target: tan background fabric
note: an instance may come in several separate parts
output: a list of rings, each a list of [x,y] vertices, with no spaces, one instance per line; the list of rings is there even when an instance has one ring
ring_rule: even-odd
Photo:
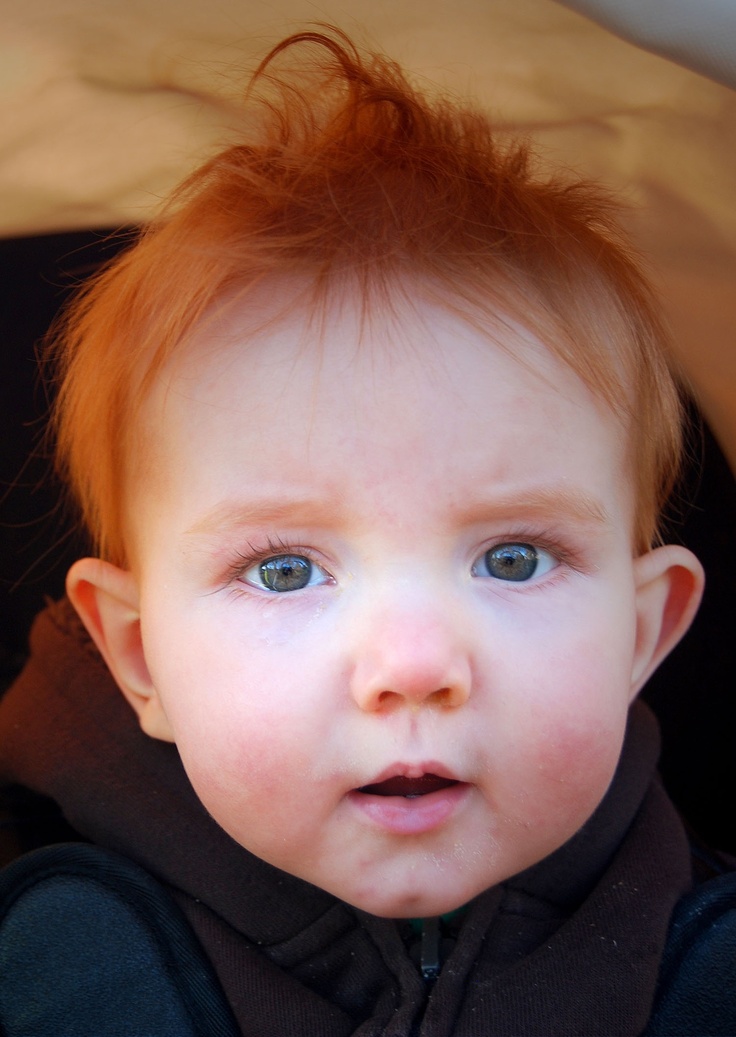
[[[736,93],[724,84],[736,82],[736,4],[731,0],[569,0],[568,7],[547,0],[163,0],[0,0],[0,235],[8,236],[145,221],[162,196],[198,161],[232,137],[238,91],[248,68],[280,37],[316,20],[334,22],[363,42],[385,50],[424,80],[479,100],[502,127],[534,135],[547,160],[579,170],[611,184],[633,208],[628,222],[659,283],[676,342],[707,414],[732,462],[736,463]],[[698,70],[692,71],[625,41],[627,35]],[[620,35],[614,35],[585,16],[598,18]]]

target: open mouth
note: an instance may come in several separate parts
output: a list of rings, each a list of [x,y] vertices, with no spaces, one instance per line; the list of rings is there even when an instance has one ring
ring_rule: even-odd
[[[407,799],[413,799],[457,785],[458,781],[427,772],[419,777],[413,778],[398,775],[387,779],[379,783],[366,785],[358,789],[358,793],[386,797],[403,797]]]
[[[423,836],[444,826],[467,803],[472,786],[456,778],[439,765],[425,769],[399,765],[376,776],[380,779],[354,789],[347,798],[361,819],[376,829],[392,836]]]

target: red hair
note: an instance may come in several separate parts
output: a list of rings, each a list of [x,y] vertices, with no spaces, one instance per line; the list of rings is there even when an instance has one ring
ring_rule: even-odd
[[[100,554],[119,565],[127,564],[124,501],[136,439],[136,414],[154,377],[185,336],[221,298],[272,275],[304,274],[323,298],[348,272],[360,287],[367,312],[377,292],[390,297],[403,272],[419,279],[443,303],[480,323],[517,320],[567,363],[619,418],[628,432],[638,508],[634,537],[639,551],[651,545],[659,511],[671,489],[680,461],[680,403],[659,321],[646,282],[618,230],[610,200],[592,185],[536,175],[526,145],[498,141],[485,115],[443,99],[429,100],[414,90],[398,67],[380,56],[363,57],[337,30],[301,33],[278,44],[258,68],[245,101],[252,121],[248,141],[225,150],[193,174],[135,244],[80,293],[65,319],[55,348],[61,379],[54,422],[59,466],[70,485]]]

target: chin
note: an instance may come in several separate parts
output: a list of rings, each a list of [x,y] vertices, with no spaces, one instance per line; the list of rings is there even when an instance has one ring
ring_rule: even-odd
[[[408,918],[426,918],[440,916],[463,906],[484,890],[475,890],[467,892],[456,888],[451,891],[441,892],[437,890],[422,891],[415,889],[392,892],[386,889],[377,890],[353,895],[344,894],[338,896],[352,906],[376,917],[397,919]]]

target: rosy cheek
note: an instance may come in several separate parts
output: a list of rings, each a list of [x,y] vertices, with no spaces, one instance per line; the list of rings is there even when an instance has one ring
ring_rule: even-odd
[[[533,744],[538,770],[551,781],[584,787],[609,781],[617,763],[625,731],[629,702],[628,671],[621,657],[623,653],[610,658],[591,645],[600,645],[600,637],[591,636],[575,644],[563,659],[553,660],[548,671],[552,678],[548,684],[539,684],[533,700],[528,703],[527,731]]]
[[[510,819],[519,818],[525,826],[558,833],[562,842],[583,824],[596,808],[605,793],[617,765],[623,730],[619,731],[607,725],[573,723],[551,718],[549,723],[540,727],[538,737],[528,747],[526,758],[509,765],[510,793],[506,814]]]
[[[602,786],[606,787],[615,769],[619,754],[620,744],[617,733],[600,728],[595,730],[558,730],[553,741],[540,751],[540,772],[550,780],[580,791],[581,796],[585,797]]]
[[[278,810],[302,788],[312,769],[306,751],[303,725],[295,721],[293,712],[247,703],[246,694],[240,693],[229,709],[219,704],[217,710],[206,711],[198,728],[189,728],[186,733],[186,743],[180,744],[183,759],[195,789],[208,807],[210,800],[239,804],[241,809]]]

